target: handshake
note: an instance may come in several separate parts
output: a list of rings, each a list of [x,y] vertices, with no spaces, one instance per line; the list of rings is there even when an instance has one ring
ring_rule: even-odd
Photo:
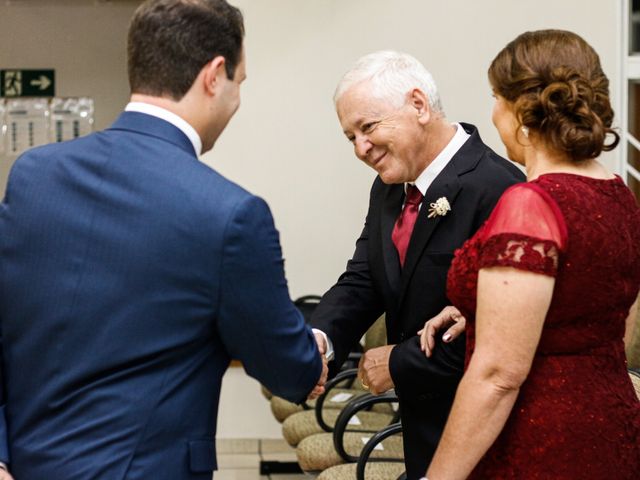
[[[385,345],[367,350],[361,358],[358,369],[358,376],[364,388],[374,395],[381,394],[395,387],[389,367],[391,353],[395,345]],[[436,344],[435,337],[439,331],[445,331],[442,337],[443,342],[448,343],[463,334],[466,326],[466,320],[457,308],[453,306],[447,306],[437,315],[427,321],[422,329],[418,331],[420,348],[426,357],[431,357]],[[324,393],[328,375],[328,362],[330,358],[326,355],[329,348],[327,337],[317,329],[313,331],[323,365],[322,372],[316,385],[308,395],[308,399],[314,399]]]
[[[320,376],[316,385],[308,395],[308,399],[311,400],[316,398],[323,394],[325,390],[325,386],[328,376],[328,364],[329,358],[327,358],[328,345],[326,336],[318,331],[314,331],[314,335],[317,343],[319,353],[322,360],[322,371]]]
[[[395,387],[389,371],[389,357],[394,345],[388,345],[368,350],[361,358],[358,369],[358,377],[362,383],[363,387],[375,395],[383,393]],[[323,364],[322,372],[316,385],[308,396],[309,400],[315,399],[324,393],[328,375],[328,362],[331,358],[327,354],[329,347],[327,337],[322,333],[314,330],[314,334]]]
[[[369,349],[361,358],[358,369],[358,377],[362,383],[362,386],[371,393],[376,395],[381,394],[395,387],[389,370],[389,358],[394,345],[385,345],[385,346]],[[311,400],[316,398],[324,393],[328,375],[328,361],[331,360],[331,355],[327,355],[329,348],[327,337],[319,331],[314,330],[314,334],[323,364],[322,372],[316,385],[307,397]]]

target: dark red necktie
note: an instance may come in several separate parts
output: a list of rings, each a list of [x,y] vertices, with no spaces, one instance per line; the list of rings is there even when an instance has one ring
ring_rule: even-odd
[[[407,251],[410,240],[417,218],[420,204],[424,197],[416,186],[408,184],[406,188],[406,197],[404,207],[397,219],[392,232],[392,240],[398,252],[401,266],[404,266]]]

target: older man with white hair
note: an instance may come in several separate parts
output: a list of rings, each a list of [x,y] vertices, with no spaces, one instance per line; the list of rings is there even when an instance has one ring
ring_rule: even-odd
[[[371,189],[369,208],[362,233],[356,243],[355,252],[337,282],[324,296],[312,319],[320,349],[333,352],[332,372],[338,369],[355,343],[381,314],[386,314],[388,345],[367,351],[361,363],[359,375],[364,385],[375,395],[394,388],[400,399],[406,464],[409,480],[422,477],[436,448],[462,372],[465,346],[464,336],[454,339],[447,333],[437,339],[428,357],[421,349],[417,333],[428,319],[438,315],[448,303],[446,295],[446,275],[455,250],[471,237],[488,216],[504,190],[525,178],[514,165],[499,156],[483,143],[475,126],[446,119],[434,79],[421,63],[410,55],[391,51],[381,51],[362,57],[339,83],[334,98],[339,121],[346,137],[353,144],[356,157],[379,173]]]

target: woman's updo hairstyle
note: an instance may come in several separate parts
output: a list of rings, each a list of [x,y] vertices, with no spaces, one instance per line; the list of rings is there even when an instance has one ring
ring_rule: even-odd
[[[489,67],[489,80],[495,92],[513,104],[518,121],[533,132],[550,148],[564,153],[572,160],[577,162],[597,157],[603,151],[609,151],[615,148],[619,141],[619,136],[611,127],[614,114],[609,99],[609,82],[602,70],[598,55],[586,41],[574,33],[560,30],[540,30],[521,34],[500,51]],[[608,133],[613,137],[611,143],[605,144]]]

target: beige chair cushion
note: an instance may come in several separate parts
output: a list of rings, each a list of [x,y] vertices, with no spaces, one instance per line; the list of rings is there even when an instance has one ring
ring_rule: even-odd
[[[271,410],[273,414],[277,421],[281,423],[287,418],[291,415],[298,412],[302,412],[304,409],[302,406],[288,401],[282,398],[277,396],[273,396],[270,401]]]
[[[639,306],[635,322],[634,334],[632,339],[626,350],[627,359],[629,368],[640,369],[640,308]],[[640,294],[638,298],[640,302]]]
[[[387,344],[387,336],[385,319],[385,315],[382,315],[367,331],[364,336],[364,349],[365,351],[370,349],[383,346]]]
[[[264,397],[268,400],[270,400],[273,396],[273,395],[266,387],[261,385],[261,392]]]
[[[296,453],[300,467],[306,472],[321,471],[334,466],[345,463],[343,459],[339,456],[334,447],[332,433],[320,433],[308,437],[302,440],[296,449]],[[402,437],[399,434],[386,439],[381,443],[383,450],[374,450],[371,455],[372,458],[386,458],[403,459]],[[344,441],[345,449],[348,454],[354,456],[358,456],[361,452],[366,442],[372,435],[365,433],[345,432]]]
[[[335,388],[331,390],[323,406],[324,408],[341,409],[345,407],[349,401],[353,399],[356,395],[362,395],[367,393],[361,386],[360,382],[356,380],[352,388]],[[291,415],[295,413],[305,411],[302,406],[288,401],[280,397],[272,396],[270,403],[272,413],[278,422],[282,423]],[[393,412],[390,404],[382,403],[373,406],[373,410],[378,412],[385,413]],[[316,399],[305,402],[311,410],[315,409]],[[339,401],[341,394],[344,398],[346,394],[352,395],[341,401]]]
[[[636,374],[629,373],[629,375],[632,381],[635,391],[636,395],[640,401],[640,377]]]
[[[400,475],[406,470],[404,464],[401,460],[400,462],[369,462],[365,467],[365,480],[397,480]],[[356,480],[356,463],[350,463],[331,467],[321,472],[316,480]]]
[[[329,392],[329,397],[324,404],[324,408],[342,409],[355,395],[361,395],[367,393],[361,388],[349,389],[334,388]],[[271,411],[278,422],[282,423],[291,415],[298,412],[307,411],[300,405],[288,401],[280,397],[273,396],[270,401]],[[331,399],[342,394],[347,394],[352,395],[344,401],[331,401]],[[306,403],[312,412],[315,407],[316,399],[312,400],[307,400]]]
[[[303,439],[311,435],[324,432],[317,422],[314,409],[291,414],[283,423],[282,428],[283,435],[286,441],[292,446],[296,446]],[[393,419],[393,415],[389,413],[381,413],[365,411],[360,411],[351,420],[354,428],[376,432],[380,430],[391,423]],[[329,408],[323,410],[323,418],[327,425],[333,427],[341,411],[337,409]]]

